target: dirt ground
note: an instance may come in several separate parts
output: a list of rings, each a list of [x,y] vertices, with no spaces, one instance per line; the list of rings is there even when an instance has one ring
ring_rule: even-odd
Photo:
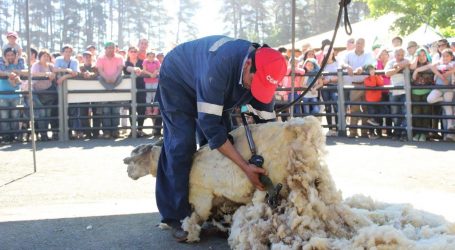
[[[226,239],[215,236],[204,236],[199,244],[179,244],[174,242],[169,232],[156,227],[160,219],[155,202],[154,190],[155,180],[150,175],[135,181],[128,178],[122,159],[127,156],[134,147],[142,143],[150,143],[153,139],[125,139],[116,141],[102,140],[71,141],[66,143],[54,142],[38,143],[37,160],[37,172],[33,174],[31,144],[0,145],[0,249],[164,249],[229,249]],[[406,143],[382,139],[371,141],[367,139],[327,138],[327,161],[334,181],[345,197],[358,193],[368,195],[377,200],[394,203],[410,203],[416,208],[442,215],[450,221],[455,221],[455,143],[434,142],[414,143]]]

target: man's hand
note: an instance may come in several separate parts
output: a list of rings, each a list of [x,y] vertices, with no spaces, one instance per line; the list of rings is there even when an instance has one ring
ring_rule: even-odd
[[[264,191],[264,185],[261,183],[259,178],[260,174],[267,175],[266,170],[257,166],[253,164],[248,164],[248,167],[244,169],[244,171],[251,183],[258,189],[262,191]]]
[[[48,76],[49,80],[54,80],[56,76],[55,73],[51,72],[46,72],[45,74],[47,78]]]
[[[14,72],[10,72],[8,76],[10,80],[14,80],[17,76],[18,75]]]
[[[354,73],[355,75],[359,75],[363,72],[363,68],[361,67],[359,67],[355,69]]]
[[[19,82],[20,82],[20,78],[19,77],[15,72],[11,72],[8,76],[10,84],[14,87],[16,87]]]
[[[134,72],[136,76],[140,76],[142,74],[142,70],[140,68],[136,67],[134,68]]]

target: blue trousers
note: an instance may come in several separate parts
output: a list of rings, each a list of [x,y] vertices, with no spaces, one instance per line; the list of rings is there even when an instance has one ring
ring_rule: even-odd
[[[167,223],[178,222],[191,214],[191,208],[189,202],[189,176],[191,168],[193,154],[196,152],[196,137],[195,139],[196,124],[194,118],[182,112],[177,111],[175,112],[162,112],[162,116],[164,124],[164,142],[158,164],[156,187],[156,197],[158,208],[162,217],[162,222]]]
[[[302,114],[304,110],[303,103],[302,105],[302,100],[301,100],[295,104],[294,105],[294,114]],[[293,100],[297,99],[299,95],[298,93],[294,93],[294,98],[292,98],[292,93],[289,93],[288,96],[289,103],[292,99]]]
[[[393,102],[399,102],[404,103],[401,105],[391,105],[391,114],[398,115],[405,115],[406,113],[406,109],[404,104],[405,102],[406,101],[405,94],[398,95],[394,95],[390,94],[390,101]],[[407,126],[406,122],[406,118],[402,117],[397,117],[392,119],[395,127],[397,127],[397,129],[393,130],[398,132],[394,133],[397,135],[405,131],[406,126]],[[402,130],[400,132],[400,128],[401,126]]]

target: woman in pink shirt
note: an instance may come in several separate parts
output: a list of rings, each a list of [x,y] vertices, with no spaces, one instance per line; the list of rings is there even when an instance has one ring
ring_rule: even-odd
[[[53,72],[53,67],[50,61],[50,54],[46,51],[43,50],[38,53],[38,60],[31,68],[32,77],[46,77],[49,79],[41,80],[32,80],[33,90],[38,91],[37,95],[32,97],[36,108],[51,105],[55,105],[58,97],[56,93],[39,93],[39,91],[55,91],[55,86],[52,85],[52,80],[56,79],[55,78],[55,74]],[[38,129],[43,130],[40,134],[40,139],[44,141],[48,140],[47,130],[50,120],[39,120],[37,123]],[[39,108],[35,112],[38,118],[50,118],[52,109],[48,108],[43,109]]]

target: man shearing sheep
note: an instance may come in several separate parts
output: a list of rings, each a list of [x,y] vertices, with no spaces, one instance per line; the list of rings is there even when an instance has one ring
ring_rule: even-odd
[[[264,170],[248,163],[232,145],[227,136],[230,130],[229,115],[235,108],[248,104],[254,113],[264,120],[271,120],[275,118],[275,114],[273,110],[273,96],[278,83],[282,80],[286,72],[286,62],[284,57],[277,51],[268,47],[259,47],[248,41],[221,36],[211,36],[181,44],[167,54],[161,67],[157,95],[164,123],[164,142],[158,165],[156,188],[156,196],[158,208],[162,217],[162,222],[167,224],[173,228],[172,233],[175,239],[180,242],[186,241],[187,233],[181,227],[181,221],[192,213],[188,200],[189,190],[189,176],[193,155],[196,151],[196,133],[200,145],[207,141],[210,149],[217,149],[241,168],[255,187],[261,190],[265,189],[259,179],[260,174],[266,174]]]

